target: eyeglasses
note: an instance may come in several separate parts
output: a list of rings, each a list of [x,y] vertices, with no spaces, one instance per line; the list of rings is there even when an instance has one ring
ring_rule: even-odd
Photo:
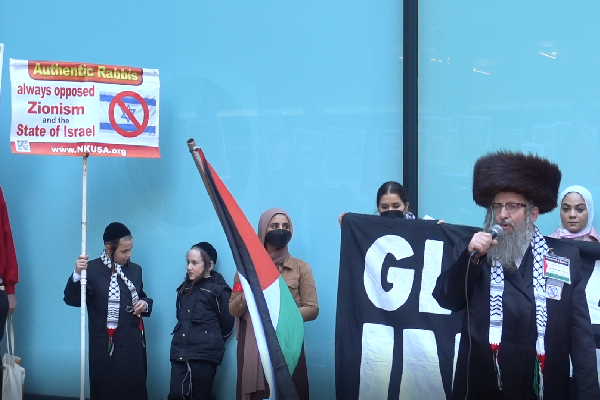
[[[522,207],[526,207],[526,204],[522,203],[506,202],[508,203],[501,204],[503,203],[492,203],[490,207],[491,211],[497,214],[501,213],[502,209],[504,208],[508,214],[512,214],[519,210]]]

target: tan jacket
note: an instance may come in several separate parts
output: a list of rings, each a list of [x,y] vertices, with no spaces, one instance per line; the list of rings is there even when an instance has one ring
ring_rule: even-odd
[[[315,283],[310,266],[306,262],[288,255],[280,269],[280,273],[287,285],[294,299],[305,322],[317,319],[319,311],[317,295]],[[231,315],[235,317],[244,317],[247,311],[247,306],[243,292],[239,292],[233,291],[229,303],[229,310]],[[234,285],[240,282],[237,271],[234,278]]]
[[[239,346],[243,346],[243,358],[238,360],[238,366],[241,365],[241,373],[240,400],[247,400],[251,398],[253,393],[265,389],[265,380],[254,331],[248,311],[244,293],[238,289],[240,282],[237,272],[234,278],[234,288],[229,303],[229,311],[232,316],[242,318],[247,321],[246,335],[243,342],[238,342],[238,353]],[[288,256],[280,269],[280,274],[286,282],[304,320],[309,321],[317,318],[319,309],[315,284],[310,266],[302,260]]]

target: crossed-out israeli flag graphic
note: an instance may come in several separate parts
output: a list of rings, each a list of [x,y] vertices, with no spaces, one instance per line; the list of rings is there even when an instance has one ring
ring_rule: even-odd
[[[117,93],[100,92],[100,104],[101,110],[100,115],[99,128],[102,133],[115,134],[119,134],[118,130],[129,132],[135,132],[141,127],[148,112],[148,123],[139,136],[154,137],[157,131],[157,97],[149,97],[140,96],[147,106],[146,112],[142,103],[137,99],[131,96],[121,96]],[[116,103],[113,112],[114,122],[112,122],[109,114],[110,110],[110,104],[115,100]],[[116,101],[114,97],[118,97]]]

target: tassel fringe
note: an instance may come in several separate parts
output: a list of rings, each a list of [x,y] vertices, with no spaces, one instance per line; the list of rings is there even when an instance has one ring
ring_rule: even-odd
[[[502,386],[501,371],[499,365],[499,359],[498,355],[499,351],[499,344],[491,344],[492,351],[493,355],[493,360],[494,366],[496,373],[497,379],[497,383],[499,390],[502,390]]]
[[[113,337],[115,330],[116,329],[108,328],[107,329],[109,338],[108,343],[108,350],[109,356],[112,356],[114,349]]]
[[[534,371],[534,377],[533,382],[534,390],[538,400],[543,400],[544,385],[543,370],[545,355],[537,355],[536,360]]]

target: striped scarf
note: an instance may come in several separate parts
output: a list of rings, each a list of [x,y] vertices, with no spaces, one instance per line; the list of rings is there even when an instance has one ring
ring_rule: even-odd
[[[109,337],[108,350],[111,357],[114,351],[113,336],[115,331],[118,326],[120,306],[120,288],[116,278],[119,276],[127,286],[131,293],[132,301],[132,305],[135,305],[139,300],[136,288],[130,280],[124,275],[121,265],[115,262],[115,272],[112,273],[109,287],[107,319],[107,329]],[[103,250],[100,257],[102,261],[108,268],[112,268],[112,261],[106,252],[106,250]]]
[[[538,228],[536,226],[531,242],[533,257],[533,274],[534,294],[536,309],[536,323],[537,331],[536,350],[537,354],[534,373],[534,390],[539,400],[543,400],[543,373],[545,358],[545,352],[544,337],[546,328],[547,316],[545,289],[545,279],[543,275],[543,256],[549,252],[548,247]],[[494,260],[491,267],[490,290],[490,316],[489,341],[493,354],[493,360],[497,377],[498,388],[502,391],[502,380],[498,354],[502,336],[503,308],[502,300],[504,288],[504,275],[503,268],[498,260]]]

